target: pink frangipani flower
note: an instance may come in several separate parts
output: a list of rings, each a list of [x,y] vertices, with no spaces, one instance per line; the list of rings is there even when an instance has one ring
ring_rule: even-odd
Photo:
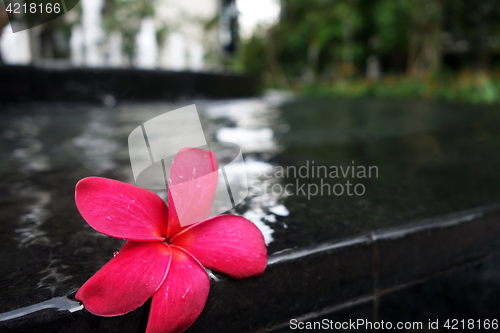
[[[122,249],[78,290],[75,298],[82,302],[88,311],[98,316],[116,316],[125,314],[138,308],[152,297],[151,306],[146,333],[167,332],[182,332],[194,322],[204,308],[209,292],[210,281],[204,266],[237,279],[263,274],[267,263],[267,251],[262,234],[254,224],[242,217],[234,215],[221,215],[206,219],[211,209],[217,178],[200,176],[210,175],[217,167],[217,160],[208,151],[199,149],[186,149],[177,154],[170,172],[169,184],[175,184],[177,179],[200,181],[196,187],[199,191],[191,194],[189,190],[179,192],[183,197],[174,199],[177,204],[188,205],[200,222],[184,227],[180,225],[171,192],[168,193],[168,207],[160,197],[151,191],[118,181],[96,177],[86,178],[77,183],[75,196],[77,207],[83,217],[92,228],[109,236],[127,240]],[[207,164],[207,155],[211,162]]]

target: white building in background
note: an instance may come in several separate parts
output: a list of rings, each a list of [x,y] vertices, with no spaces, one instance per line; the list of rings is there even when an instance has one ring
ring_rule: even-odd
[[[104,7],[104,0],[81,0],[82,14],[81,21],[82,21],[85,50],[85,65],[92,67],[96,67],[103,66],[105,63],[104,57],[101,46],[104,36],[104,32],[102,28],[102,11]]]
[[[28,65],[32,59],[31,55],[30,42],[30,36],[28,30],[24,30],[19,32],[13,33],[12,29],[9,22],[3,29],[2,33],[2,37],[0,40],[0,54],[3,61],[8,64],[17,65]],[[12,24],[20,24],[15,22]]]
[[[155,18],[144,18],[135,40],[136,48],[134,57],[130,60],[130,64],[136,68],[149,69],[159,68],[173,70],[185,70],[200,71],[213,68],[206,61],[206,53],[218,50],[215,28],[208,32],[205,28],[205,24],[216,17],[222,0],[157,0]],[[115,67],[126,66],[124,57],[121,52],[122,38],[120,33],[116,32],[108,36],[104,36],[100,27],[103,0],[81,0],[82,6],[82,25],[73,27],[71,41],[71,61],[74,66],[101,67],[99,66]],[[158,45],[156,35],[157,29],[166,26],[168,31],[165,39]]]
[[[156,0],[155,18],[145,18],[136,37],[136,53],[130,64],[137,68],[150,69],[156,68],[183,71],[181,70],[199,71],[216,69],[219,65],[222,52],[219,42],[217,24],[210,29],[206,29],[207,23],[217,18],[218,14],[222,12],[222,0]],[[279,0],[235,0],[236,8],[239,14],[241,32],[244,38],[250,37],[259,25],[269,26],[278,20],[280,11]],[[126,64],[119,51],[121,47],[121,37],[119,33],[114,33],[105,43],[106,48],[100,50],[108,55],[103,66],[118,67]],[[156,29],[167,26],[168,33],[159,45],[156,41]],[[96,4],[101,4],[103,0],[81,0],[82,4],[86,2]],[[94,62],[85,61],[86,66],[96,64]],[[95,15],[90,15],[95,19]]]
[[[62,17],[68,24],[80,21],[79,25],[73,25],[69,44],[71,51],[71,59],[47,59],[42,56],[39,45],[39,39],[44,25],[13,34],[7,25],[0,39],[0,48],[4,61],[9,64],[49,63],[53,65],[62,64],[89,67],[119,67],[131,65],[138,68],[199,71],[217,69],[223,54],[219,43],[217,23],[207,31],[206,24],[215,19],[222,10],[223,0],[157,0],[155,18],[145,18],[136,37],[136,54],[129,62],[121,51],[122,37],[118,31],[107,37],[102,28],[102,10],[106,0],[81,0],[82,15],[79,20],[77,11],[72,10]],[[236,8],[239,15],[240,32],[243,38],[249,37],[258,25],[269,25],[276,21],[279,15],[279,0],[235,0]],[[168,31],[164,39],[157,43],[156,30],[166,26]]]
[[[211,67],[206,58],[207,53],[218,51],[216,28],[206,32],[204,25],[209,21],[215,18],[219,11],[221,6],[221,0],[158,0],[156,10],[156,21],[161,24],[165,23],[170,29],[165,41],[160,47],[159,62],[159,67],[174,70],[188,70],[199,71]]]
[[[236,0],[236,7],[238,11],[239,31],[241,38],[248,38],[252,36],[256,29],[260,26],[265,28],[274,24],[278,21],[281,10],[280,4],[280,0]]]
[[[155,22],[153,18],[144,18],[141,23],[139,32],[137,33],[135,41],[136,49],[136,53],[134,61],[134,65],[139,68],[148,69],[152,69],[157,68],[158,64],[158,47],[156,33]]]
[[[197,71],[205,69],[212,69],[215,65],[207,55],[214,54],[222,56],[218,38],[218,32],[217,28],[206,31],[204,25],[222,12],[222,0],[157,0],[156,22],[166,22],[169,27],[173,27],[166,40],[160,48],[159,67],[176,70],[190,70]],[[236,9],[239,17],[240,33],[243,38],[249,38],[259,26],[269,27],[279,19],[280,11],[280,0],[235,0]]]

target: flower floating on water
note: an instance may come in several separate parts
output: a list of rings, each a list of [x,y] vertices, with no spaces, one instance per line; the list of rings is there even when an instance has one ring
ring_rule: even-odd
[[[198,149],[182,150],[176,157],[170,171],[169,185],[180,179],[200,181],[196,187],[198,193],[192,193],[188,190],[178,192],[175,201],[176,205],[190,205],[193,216],[198,216],[200,222],[184,227],[179,222],[171,192],[168,193],[168,208],[162,199],[151,191],[118,181],[96,177],[85,178],[77,184],[75,197],[78,210],[91,227],[106,235],[127,240],[122,249],[78,290],[75,299],[82,301],[87,311],[100,316],[116,316],[125,314],[138,308],[152,297],[151,307],[146,332],[180,332],[188,328],[196,319],[204,308],[209,292],[210,281],[204,266],[237,279],[263,274],[267,263],[267,251],[262,234],[254,224],[242,217],[234,215],[221,215],[206,219],[210,213],[217,180],[212,177],[201,177],[214,172],[214,160],[209,151]],[[210,154],[211,166],[207,169],[206,157]]]

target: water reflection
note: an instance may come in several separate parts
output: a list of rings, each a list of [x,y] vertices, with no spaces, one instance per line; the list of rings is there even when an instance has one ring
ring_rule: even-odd
[[[34,186],[27,186],[13,191],[14,195],[19,198],[28,199],[34,203],[27,206],[26,209],[27,213],[20,216],[17,227],[15,229],[19,246],[26,247],[35,244],[50,245],[50,240],[47,238],[46,233],[42,228],[42,226],[50,215],[50,213],[46,207],[49,203],[51,199],[50,193],[46,191],[42,191]]]
[[[61,264],[62,260],[60,259],[50,259],[50,262],[47,268],[39,272],[44,275],[39,281],[37,286],[40,288],[45,288],[51,291],[53,297],[57,288],[60,284],[64,282],[72,279],[72,275],[66,275],[58,271],[62,268],[67,268],[67,266]]]
[[[266,219],[266,214],[260,206],[255,204],[251,204],[249,209],[243,214],[244,217],[254,223],[259,229],[263,234],[266,245],[268,245],[275,240],[272,235],[274,232],[274,230],[262,221]]]
[[[49,301],[30,306],[43,300],[66,295],[76,290],[120,248],[123,242],[97,233],[85,223],[74,206],[74,186],[81,178],[97,175],[134,183],[128,154],[127,137],[134,128],[147,120],[164,113],[194,103],[190,101],[185,103],[132,104],[111,109],[69,105],[38,105],[36,110],[20,105],[0,114],[0,158],[0,215],[3,221],[0,234],[1,253],[0,282],[0,320],[13,318],[54,305]],[[221,101],[194,101],[199,110],[207,142],[222,141],[239,144],[246,162],[238,161],[225,168],[227,179],[233,179],[245,166],[250,180],[261,182],[259,174],[274,167],[270,160],[283,148],[276,142],[276,133],[285,133],[290,127],[281,120],[279,107],[288,97],[275,94],[262,98]],[[252,194],[231,212],[236,212],[248,218],[262,231],[267,245],[274,242],[273,233],[288,209],[282,205],[281,197]],[[234,195],[247,192],[236,187]],[[161,192],[162,197],[166,200],[166,192]],[[70,302],[71,309],[78,308]]]
[[[277,153],[281,149],[274,137],[275,131],[286,131],[290,128],[280,120],[279,106],[283,103],[290,100],[290,96],[285,94],[273,93],[258,99],[239,100],[214,103],[205,107],[205,113],[209,119],[219,120],[215,125],[215,135],[218,141],[226,141],[235,143],[239,145],[244,153]]]
[[[276,207],[275,211],[282,212],[287,209],[282,205],[277,203],[283,198],[282,194],[275,195],[266,191],[264,181],[279,182],[277,178],[270,179],[261,177],[266,171],[272,171],[273,165],[267,161],[283,149],[278,143],[274,136],[275,132],[283,133],[289,130],[289,126],[281,120],[279,106],[292,99],[290,95],[276,93],[272,93],[260,98],[220,102],[205,106],[204,111],[207,119],[214,120],[212,130],[216,139],[221,142],[230,142],[238,144],[245,154],[245,165],[236,167],[245,167],[249,178],[250,194],[242,208],[237,209],[246,218],[254,223],[260,230],[264,236],[265,241],[268,245],[274,240],[273,235],[274,231],[271,225],[275,224],[277,213],[270,211]],[[231,173],[230,169],[226,172]]]
[[[74,138],[73,142],[74,146],[82,150],[84,156],[83,161],[83,165],[93,172],[91,174],[100,174],[114,169],[118,166],[114,160],[114,156],[118,150],[118,143],[113,139],[114,131],[113,117],[111,113],[100,110],[95,110],[89,113],[89,120],[86,126],[84,126],[83,131],[78,137]]]
[[[80,302],[72,300],[67,297],[57,297],[52,299],[36,304],[23,308],[14,310],[0,314],[0,322],[9,320],[25,316],[29,314],[47,309],[55,309],[59,311],[65,310],[71,312],[82,310],[84,306]]]
[[[273,207],[272,207],[269,209],[271,213],[281,216],[288,216],[290,213],[288,209],[283,205],[277,205]]]
[[[41,138],[43,130],[49,122],[49,118],[45,116],[39,116],[25,115],[5,124],[6,128],[3,134],[3,138],[12,144],[11,149],[11,153],[6,162],[11,165],[17,167],[20,172],[26,176],[46,171],[50,168],[50,161],[48,157],[45,153],[45,148]],[[50,215],[47,206],[51,199],[51,194],[28,181],[25,180],[12,184],[9,189],[10,196],[17,199],[28,203],[24,208],[21,215],[17,219],[14,229],[16,236],[14,237],[18,242],[18,246],[22,248],[35,244],[46,245],[50,243],[42,226]]]
[[[21,165],[21,169],[25,172],[38,172],[46,170],[50,168],[49,160],[43,153],[43,142],[38,138],[43,128],[48,122],[48,118],[43,116],[26,116],[13,122],[11,127],[5,132],[4,136],[5,138],[15,142],[16,147],[12,152],[12,158],[18,161]]]

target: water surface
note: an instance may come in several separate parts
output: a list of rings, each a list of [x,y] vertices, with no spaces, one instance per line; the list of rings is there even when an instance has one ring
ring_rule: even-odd
[[[151,103],[120,105],[112,109],[96,106],[69,104],[49,104],[2,106],[0,116],[0,312],[10,311],[74,292],[122,246],[123,242],[100,234],[89,227],[79,215],[74,204],[74,186],[82,177],[101,176],[133,183],[127,147],[127,135],[141,123],[167,111],[195,103],[200,113],[207,141],[227,141],[237,143],[242,148],[251,185],[250,195],[235,211],[256,223],[265,235],[270,254],[289,249],[308,247],[320,243],[333,241],[378,229],[393,226],[495,202],[500,198],[499,158],[500,138],[500,113],[497,107],[452,105],[428,102],[292,98],[274,94],[262,98],[212,101],[186,101],[174,103]],[[326,167],[375,166],[378,174],[369,178],[347,177],[296,176],[279,174],[280,168],[291,170],[306,166],[311,170],[312,164]],[[364,195],[312,195],[297,190],[299,186],[325,188],[348,182],[364,186]],[[289,184],[290,192],[275,191]]]

